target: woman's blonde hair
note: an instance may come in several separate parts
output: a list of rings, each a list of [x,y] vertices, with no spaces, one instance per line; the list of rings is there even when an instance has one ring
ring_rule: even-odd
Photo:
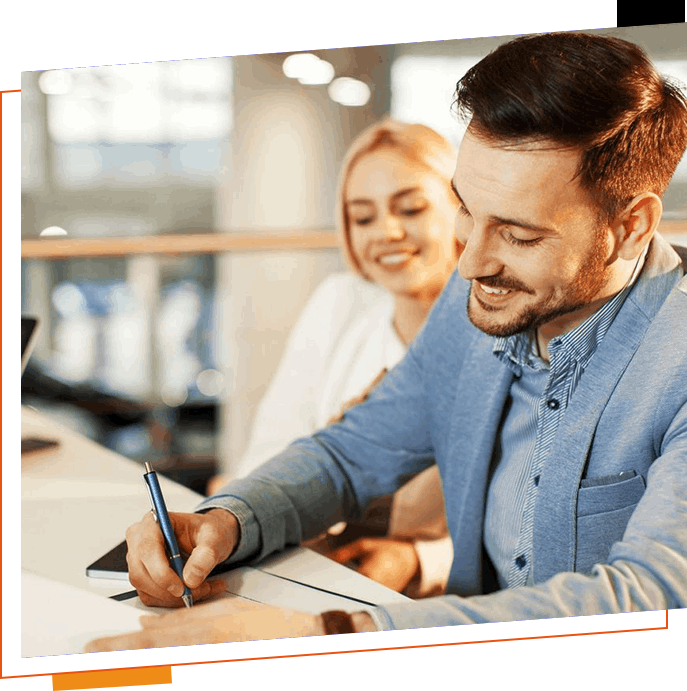
[[[400,150],[408,159],[426,167],[445,179],[448,189],[454,172],[458,152],[451,143],[432,129],[423,125],[406,123],[387,118],[363,131],[353,142],[347,151],[342,164],[337,188],[336,203],[337,229],[340,235],[340,243],[347,263],[354,272],[364,277],[351,245],[350,224],[346,208],[345,191],[353,168],[361,158],[381,148],[386,147]]]

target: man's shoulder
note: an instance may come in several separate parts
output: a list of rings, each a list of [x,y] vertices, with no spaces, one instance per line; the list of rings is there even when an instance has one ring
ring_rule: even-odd
[[[449,279],[432,309],[426,323],[424,331],[431,340],[439,339],[446,340],[473,338],[477,333],[489,338],[473,326],[467,315],[467,301],[469,294],[470,286],[469,282],[462,278],[456,269]]]
[[[431,378],[436,377],[441,386],[451,386],[459,377],[466,359],[470,359],[471,367],[489,369],[497,361],[492,352],[493,346],[493,338],[476,328],[470,321],[467,315],[467,301],[470,285],[456,271],[445,286],[434,306],[424,326],[411,346],[414,357],[420,362],[425,374]]]
[[[637,308],[649,322],[654,321],[674,300],[674,294],[678,292],[685,294],[685,285],[682,258],[668,242],[661,235],[656,234],[649,247],[644,266],[628,298],[628,309]]]

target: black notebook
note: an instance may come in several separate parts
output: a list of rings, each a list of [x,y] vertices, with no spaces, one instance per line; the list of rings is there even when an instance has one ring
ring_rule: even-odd
[[[126,560],[127,550],[127,545],[125,540],[87,567],[86,574],[88,577],[124,580],[128,580],[128,569]]]
[[[127,545],[125,540],[87,567],[86,572],[87,576],[93,578],[128,580],[128,569],[126,559],[127,551]],[[223,573],[231,569],[233,565],[218,564],[209,575],[211,576]]]

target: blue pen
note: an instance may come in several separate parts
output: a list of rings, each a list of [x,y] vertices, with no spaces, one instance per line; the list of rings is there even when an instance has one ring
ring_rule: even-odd
[[[145,467],[144,479],[149,492],[152,508],[152,513],[162,532],[169,559],[175,571],[183,584],[183,562],[180,554],[175,535],[166,507],[157,476],[150,463],[146,462]],[[184,583],[184,591],[182,599],[186,607],[191,607],[193,603],[192,593]]]

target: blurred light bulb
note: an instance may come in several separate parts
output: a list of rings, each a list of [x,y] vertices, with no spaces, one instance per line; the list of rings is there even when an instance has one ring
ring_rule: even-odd
[[[319,58],[317,63],[310,66],[307,73],[298,79],[301,84],[312,85],[320,85],[329,84],[334,77],[335,72],[333,66],[328,62]]]
[[[285,75],[290,78],[298,79],[306,73],[309,67],[317,63],[318,57],[311,53],[299,53],[290,55],[285,59],[282,68]]]
[[[42,73],[39,79],[39,87],[43,93],[50,95],[59,95],[68,93],[71,89],[72,81],[71,75],[65,70],[50,70]]]
[[[223,380],[221,373],[213,369],[206,369],[199,373],[196,380],[196,384],[199,391],[202,394],[210,397],[219,395],[221,393]]]
[[[40,237],[59,236],[66,236],[67,232],[66,230],[57,226],[51,226],[46,228],[40,232]]]
[[[162,402],[167,406],[173,408],[183,405],[187,398],[187,391],[186,387],[187,386],[169,383],[165,383],[161,388],[161,393],[160,391]]]
[[[87,312],[87,300],[81,289],[76,285],[70,282],[62,282],[55,287],[51,294],[51,302],[60,315],[65,318],[74,318]]]
[[[367,84],[359,80],[348,77],[341,77],[334,80],[328,87],[328,92],[332,100],[345,106],[363,106],[368,102],[371,96],[371,91]]]

